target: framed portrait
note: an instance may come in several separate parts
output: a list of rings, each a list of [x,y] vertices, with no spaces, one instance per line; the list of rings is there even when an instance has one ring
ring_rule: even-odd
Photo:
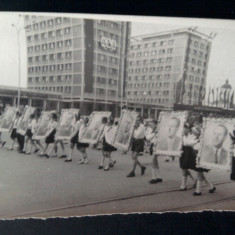
[[[97,111],[93,112],[92,113],[90,116],[87,128],[81,141],[82,142],[86,143],[95,144],[98,142],[99,138],[103,131],[102,118],[105,117],[109,118],[111,116],[111,112],[95,112]]]
[[[231,119],[226,119],[216,118],[218,119],[210,118],[203,118],[203,126],[201,135],[200,148],[198,155],[197,162],[197,167],[203,167],[209,169],[215,168],[218,169],[230,170],[231,166],[232,142],[230,137],[230,133],[232,133],[234,129],[234,121]]]
[[[138,113],[133,111],[126,110],[122,110],[122,112],[121,117],[119,122],[115,140],[114,145],[118,148],[122,149],[123,150],[127,150],[130,144],[130,143],[132,136],[137,116],[138,118]]]
[[[0,124],[0,131],[9,131],[10,128],[15,118],[16,114],[16,108],[14,107],[6,107],[6,109],[2,116]]]
[[[28,123],[30,116],[30,115],[35,113],[36,108],[32,107],[26,107],[24,113],[23,117],[22,118],[20,123],[19,124],[17,131],[19,134],[24,135],[26,134],[27,126],[28,128]]]
[[[159,116],[158,123],[157,144],[155,151],[155,153],[160,155],[175,156],[180,156],[182,151],[182,139],[184,130],[184,126],[187,116],[188,113],[185,111],[175,112],[171,111],[173,112],[161,112]]]
[[[38,127],[35,134],[34,133],[33,139],[40,139],[45,138],[46,134],[48,130],[48,128],[47,128],[51,118],[51,111],[46,111],[42,113],[38,122]]]
[[[79,109],[63,109],[61,113],[59,124],[56,136],[57,139],[60,139],[69,140],[72,133],[73,132],[76,121],[76,116],[79,112]]]

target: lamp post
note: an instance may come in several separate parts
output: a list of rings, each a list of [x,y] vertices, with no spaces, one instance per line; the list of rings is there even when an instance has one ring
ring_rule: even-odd
[[[20,87],[21,81],[21,63],[20,52],[21,54],[20,47],[20,38],[19,40],[20,31],[25,27],[19,27],[14,24],[12,24],[12,27],[15,28],[17,34],[18,50],[18,60],[19,64],[18,68],[19,72],[18,89],[18,99],[17,106],[19,110],[20,104],[20,99],[21,91]],[[21,17],[21,15],[18,16]]]

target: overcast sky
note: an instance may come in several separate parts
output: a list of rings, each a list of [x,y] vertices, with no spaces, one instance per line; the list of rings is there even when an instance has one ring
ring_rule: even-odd
[[[210,32],[216,32],[217,34],[212,43],[212,48],[210,56],[207,78],[207,86],[215,86],[223,84],[226,79],[228,78],[232,86],[235,88],[235,22],[226,20],[215,20],[176,18],[150,17],[137,17],[131,16],[125,17],[121,16],[83,15],[71,15],[67,14],[66,16],[107,19],[126,20],[133,22],[132,25],[132,36],[161,32],[174,29],[178,29],[193,26],[197,26],[198,30],[206,34],[210,34]],[[13,24],[22,29],[19,34],[21,55],[21,86],[26,88],[27,84],[26,78],[27,74],[27,70],[25,33],[23,29],[23,19],[19,17],[19,13],[0,13],[0,34],[1,38],[0,49],[0,85],[18,86],[19,79],[19,66],[17,34],[15,28],[11,26]]]

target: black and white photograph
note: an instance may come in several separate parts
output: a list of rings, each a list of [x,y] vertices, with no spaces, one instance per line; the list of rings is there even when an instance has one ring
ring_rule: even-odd
[[[28,127],[28,123],[30,119],[30,116],[35,113],[36,108],[34,107],[26,106],[23,112],[22,118],[20,120],[18,124],[18,127],[17,132],[24,136],[26,133]]]
[[[181,155],[182,143],[183,133],[185,121],[187,117],[187,113],[185,112],[161,112],[159,118],[158,130],[157,139],[156,154],[179,156]]]
[[[227,170],[229,171],[231,168],[232,140],[230,136],[234,129],[234,121],[230,119],[226,120],[227,119],[208,119],[210,118],[204,120],[202,131],[201,151],[199,157],[199,166],[203,166],[209,168],[215,168]]]
[[[57,134],[56,138],[59,139],[70,139],[70,137],[74,129],[75,124],[76,120],[75,118],[79,111],[78,109],[63,109],[61,113],[60,124],[59,122]]]
[[[51,116],[51,111],[43,111],[38,122],[35,134],[33,136],[34,139],[41,139],[45,138],[46,134],[48,130],[48,126],[50,122]]]
[[[123,110],[120,118],[115,140],[114,145],[119,148],[125,150],[127,150],[130,146],[131,139],[135,124],[136,118],[138,117],[138,113],[134,112],[136,111]]]
[[[9,131],[10,128],[14,120],[16,113],[16,108],[14,107],[9,107],[11,106],[7,107],[6,108],[6,109],[4,113],[3,112],[2,117],[0,123],[0,131]]]
[[[212,210],[235,210],[233,197],[235,168],[235,127],[234,123],[235,111],[234,94],[235,90],[235,22],[230,20],[174,17],[105,15],[57,13],[0,12],[0,32],[1,36],[0,53],[0,121],[0,219],[68,217],[111,214],[140,213],[182,212]]]
[[[103,118],[108,118],[111,116],[111,112],[93,112],[90,117],[89,120],[89,122],[83,136],[81,140],[81,142],[94,144],[98,143],[100,137],[102,133],[104,128],[104,124],[102,122]]]

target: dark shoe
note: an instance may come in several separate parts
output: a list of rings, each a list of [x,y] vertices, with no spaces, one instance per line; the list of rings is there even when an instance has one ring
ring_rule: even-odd
[[[49,159],[49,155],[47,154],[44,155],[44,156]]]
[[[129,177],[135,177],[135,173],[132,171],[126,176]]]
[[[160,178],[156,178],[158,179],[152,179],[148,182],[151,184],[155,184],[159,182],[160,182],[164,181]]]
[[[144,167],[141,167],[141,175],[144,175],[145,173],[146,167],[142,166]]]
[[[6,141],[4,141],[2,142],[2,146],[3,148],[6,143]]]
[[[213,189],[209,189],[209,193],[214,193],[216,191],[216,187],[213,187]]]
[[[25,151],[21,150],[18,152],[21,154],[25,154]]]
[[[58,158],[66,158],[68,156],[66,155],[62,155]]]
[[[116,163],[116,160],[113,161],[113,162],[108,165],[110,166],[108,167],[113,168]]]
[[[99,169],[103,169],[103,166],[100,165],[98,168]]]
[[[166,159],[165,162],[169,162],[169,159]]]
[[[34,153],[37,153],[39,150],[40,149],[35,149]]]
[[[201,196],[202,195],[200,191],[200,193],[196,192],[195,193],[194,191],[193,196]]]
[[[187,189],[187,187],[183,188],[180,188],[179,191],[186,191]]]
[[[67,159],[65,160],[63,161],[65,162],[72,162],[72,159]]]

